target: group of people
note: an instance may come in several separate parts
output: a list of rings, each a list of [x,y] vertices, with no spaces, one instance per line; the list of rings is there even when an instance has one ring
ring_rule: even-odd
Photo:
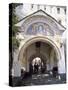
[[[46,69],[45,64],[44,66],[43,62],[39,63],[35,62],[33,66],[31,63],[30,68],[30,73],[35,73],[33,74],[40,73],[44,73]]]
[[[39,65],[35,63],[33,68],[33,72],[36,73],[40,72],[39,71]]]

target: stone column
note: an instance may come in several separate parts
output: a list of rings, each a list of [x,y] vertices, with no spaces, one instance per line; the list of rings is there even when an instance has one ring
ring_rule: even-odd
[[[28,55],[27,53],[28,49],[26,51],[26,58],[25,56],[26,60],[26,72],[29,72],[29,66]]]
[[[64,46],[63,44],[60,50],[61,52],[61,58],[58,62],[58,72],[59,74],[66,73],[65,66],[65,59],[64,50]]]
[[[18,61],[14,61],[13,63],[12,74],[14,77],[20,77],[21,75],[21,67],[19,62]]]
[[[21,66],[19,61],[18,60],[18,51],[14,52],[14,57],[13,55],[14,59],[13,57],[13,63],[12,72],[12,76],[16,77],[20,77],[21,75]]]
[[[54,50],[52,48],[50,56],[50,70],[52,70],[54,66]]]

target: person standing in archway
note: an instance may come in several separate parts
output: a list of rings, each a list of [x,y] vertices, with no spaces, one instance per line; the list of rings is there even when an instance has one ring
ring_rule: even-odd
[[[38,74],[39,68],[38,62],[36,66],[37,72]]]
[[[38,62],[35,62],[34,67],[34,73],[38,73],[38,67],[39,67],[37,63]]]

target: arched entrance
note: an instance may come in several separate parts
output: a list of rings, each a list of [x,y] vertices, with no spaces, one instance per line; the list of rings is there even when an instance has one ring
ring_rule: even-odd
[[[44,63],[45,64],[46,64],[47,71],[52,69],[54,67],[58,67],[58,61],[59,61],[61,57],[60,52],[58,47],[54,41],[46,37],[38,36],[36,37],[34,37],[26,41],[24,45],[22,47],[19,53],[18,60],[20,61],[21,65],[21,67],[24,67],[27,73],[28,72],[30,71],[30,66],[29,66],[33,59],[37,57],[41,58]]]
[[[32,55],[29,59],[29,70],[30,74],[40,74],[45,72],[46,70],[46,61],[47,63],[46,59],[47,61],[46,57],[41,54],[35,54],[37,55]]]

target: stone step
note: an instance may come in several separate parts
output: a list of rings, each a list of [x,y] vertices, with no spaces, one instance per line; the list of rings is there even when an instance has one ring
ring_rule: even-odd
[[[23,86],[27,86],[36,85],[40,85],[53,84],[59,84],[66,83],[66,77],[65,79],[66,75],[62,75],[64,74],[60,75],[61,77],[61,79],[59,79],[49,75],[50,74],[39,74],[35,75],[35,74],[31,76],[24,79],[20,79],[19,81],[19,78],[14,78],[14,81],[12,81],[16,83],[14,83],[15,87],[16,85],[19,86],[17,85]]]

